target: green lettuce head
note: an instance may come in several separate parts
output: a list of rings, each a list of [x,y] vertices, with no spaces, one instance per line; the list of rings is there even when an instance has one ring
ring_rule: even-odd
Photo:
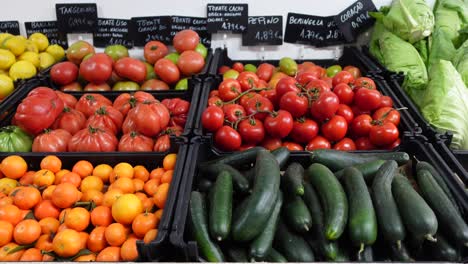
[[[461,76],[466,86],[468,86],[468,40],[466,40],[462,46],[457,50],[452,60],[453,64]]]

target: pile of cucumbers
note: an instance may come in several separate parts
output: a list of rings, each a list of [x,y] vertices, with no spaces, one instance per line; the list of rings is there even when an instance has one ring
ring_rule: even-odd
[[[250,149],[199,164],[197,185],[191,195],[189,210],[189,229],[198,246],[204,260],[212,262],[246,262],[257,261],[280,262],[347,261],[462,261],[468,250],[468,226],[442,176],[428,162],[416,161],[414,175],[404,175],[404,168],[411,159],[406,152],[368,153],[351,153],[333,150],[318,150],[311,152],[309,162],[289,162],[290,152],[284,147],[270,152],[260,147]]]

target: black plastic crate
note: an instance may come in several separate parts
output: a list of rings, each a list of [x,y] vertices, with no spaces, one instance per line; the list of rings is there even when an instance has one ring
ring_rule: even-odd
[[[23,97],[25,93],[31,89],[31,87],[35,87],[40,83],[37,77],[32,77],[32,78],[15,82],[14,85],[15,88],[11,94],[6,97],[1,101],[0,102],[0,109],[2,109],[13,103],[18,97]],[[3,117],[4,111],[0,111],[0,119]]]
[[[437,135],[437,141],[434,145],[439,153],[454,171],[457,176],[461,182],[468,186],[468,150],[453,150],[449,148],[450,143],[451,139],[444,137],[440,135]]]
[[[198,252],[197,244],[186,231],[189,201],[191,191],[196,189],[196,184],[199,178],[198,171],[198,166],[201,162],[215,159],[226,155],[220,154],[213,150],[210,143],[199,137],[193,139],[188,151],[187,157],[191,158],[186,160],[185,169],[185,173],[180,188],[177,207],[175,213],[170,238],[170,242],[180,250],[185,255],[179,256],[177,260],[184,258],[187,261],[194,262],[203,261]],[[436,170],[444,177],[445,181],[458,203],[458,206],[466,219],[468,216],[468,194],[464,191],[464,187],[459,184],[453,175],[454,172],[438,153],[432,144],[428,143],[425,137],[419,135],[417,136],[411,136],[406,140],[402,144],[399,150],[407,152],[411,158],[411,164],[415,161],[425,161],[433,165]],[[310,153],[296,153],[292,152],[288,162],[298,162],[305,167],[311,165]],[[411,170],[414,175],[415,167],[412,165]],[[375,153],[379,151],[367,151],[367,153]]]

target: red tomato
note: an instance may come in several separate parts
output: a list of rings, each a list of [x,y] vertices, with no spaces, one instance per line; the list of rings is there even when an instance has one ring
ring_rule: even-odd
[[[306,143],[310,142],[313,138],[317,136],[319,128],[317,123],[314,121],[310,119],[309,119],[302,118],[295,120],[293,124],[293,128],[290,134],[290,135],[295,142],[302,143]]]
[[[371,113],[371,112],[367,110],[363,110],[358,107],[355,105],[354,104],[351,108],[353,112],[354,116],[357,116],[365,114],[370,115]]]
[[[114,100],[113,107],[120,111],[122,115],[126,116],[129,110],[137,105],[137,104],[142,103],[148,101],[155,101],[155,100],[154,96],[146,92],[141,91],[137,91],[137,92],[131,94],[129,93],[122,93]]]
[[[372,116],[373,119],[379,122],[384,122],[382,123],[390,122],[398,126],[400,122],[400,113],[396,110],[394,108],[388,107],[384,107],[377,109]]]
[[[347,84],[343,83],[340,83],[334,87],[333,92],[338,96],[340,103],[344,104],[349,105],[353,102],[354,96],[354,92],[352,88]]]
[[[223,110],[219,107],[215,106],[208,106],[204,111],[202,115],[202,124],[203,128],[210,132],[213,132],[217,130],[223,126],[224,120],[224,114]]]
[[[257,145],[249,144],[243,144],[245,145],[241,145],[241,148],[240,146],[239,151],[244,151],[248,149],[250,149],[256,146]]]
[[[139,83],[141,83],[145,81],[147,72],[146,67],[146,65],[141,61],[137,59],[129,57],[125,57],[116,61],[114,65],[114,68],[116,72],[119,76],[130,80]]]
[[[291,91],[296,92],[300,92],[300,90],[297,86],[297,84],[296,80],[292,77],[283,77],[285,78],[281,78],[276,85],[276,94],[278,99],[282,99],[280,98],[286,93]]]
[[[61,62],[56,64],[51,68],[50,73],[50,77],[52,81],[56,84],[63,86],[74,82],[78,77],[78,73],[79,69],[78,68],[74,63],[67,61],[63,62]]]
[[[190,102],[187,101],[179,98],[174,98],[170,99],[163,99],[162,104],[166,106],[169,111],[171,118],[171,123],[173,123],[178,126],[185,127],[189,110],[190,108]]]
[[[320,77],[326,76],[326,69],[323,68],[317,65],[309,65],[311,66],[306,66],[299,72],[298,73],[306,72],[310,72],[314,74],[318,78],[322,78]],[[302,64],[303,66],[304,64],[304,63]],[[308,62],[304,62],[306,63]]]
[[[376,85],[374,81],[370,78],[366,77],[360,77],[356,79],[353,84],[355,86],[353,87],[365,88],[369,89],[374,90],[376,89]]]
[[[361,77],[361,73],[360,69],[354,66],[347,66],[343,68],[343,72],[344,71],[350,72],[353,76],[355,80],[356,79],[360,77]]]
[[[246,110],[247,115],[255,114],[254,116],[255,118],[263,121],[267,116],[269,111],[270,112],[274,110],[273,105],[267,98],[261,96],[257,96],[247,101],[245,110]],[[261,111],[261,113],[257,113],[255,112],[260,111]]]
[[[343,71],[339,72],[333,77],[332,82],[333,86],[335,86],[340,83],[350,84],[354,82],[355,79],[351,73],[347,71]]]
[[[352,139],[348,138],[343,138],[343,139],[336,143],[333,147],[333,149],[337,150],[346,151],[352,151],[356,150],[356,146],[355,143]]]
[[[332,118],[335,114],[339,107],[339,100],[337,96],[332,92],[328,92],[327,91],[320,93],[320,94],[317,100],[312,103],[311,109],[311,113],[313,117],[319,120],[323,120]]]
[[[344,117],[347,123],[348,124],[349,124],[353,121],[354,117],[354,114],[352,110],[349,106],[344,104],[340,104],[338,109],[336,113],[336,115],[338,115]]]
[[[210,90],[209,97],[210,98],[215,96],[219,97],[219,91],[217,90],[212,90],[211,92]]]
[[[224,118],[226,120],[229,122],[233,123],[237,122],[240,118],[242,118],[246,116],[246,112],[244,108],[240,105],[236,104],[228,104],[223,106]]]
[[[232,69],[240,73],[244,71],[244,66],[243,64],[239,62],[235,62],[232,66]]]
[[[284,142],[283,145],[285,147],[290,151],[303,151],[304,149],[301,145],[294,142]]]
[[[323,133],[324,137],[331,141],[338,141],[344,138],[347,132],[348,128],[347,122],[345,118],[341,116],[337,115],[333,117],[321,126],[321,132]]]
[[[168,109],[162,104],[156,101],[154,102],[146,102],[139,104],[128,112],[128,114],[124,121],[123,126],[123,132],[128,133],[132,131],[136,131],[144,135],[149,137],[153,137],[157,135],[167,127],[169,123],[170,119],[170,115]]]
[[[305,150],[309,151],[319,149],[331,149],[331,145],[329,141],[325,138],[321,136],[317,136],[311,140],[307,145],[305,149]]]
[[[264,90],[260,91],[260,95],[266,98],[275,106],[279,105],[278,104],[278,98],[276,93],[276,89],[272,88],[267,88]]]
[[[90,116],[87,121],[85,127],[92,127],[105,130],[116,135],[119,133],[122,127],[124,117],[121,112],[120,112],[115,108],[111,106],[102,106],[95,111],[94,115]]]
[[[241,145],[241,137],[239,133],[231,127],[229,126],[224,126],[217,130],[215,134],[215,142],[216,146],[225,151],[235,151],[239,149]]]
[[[71,138],[68,144],[68,151],[73,152],[109,152],[116,151],[118,143],[118,141],[115,135],[105,130],[91,127],[87,127],[79,131],[74,135]]]
[[[291,91],[286,93],[281,97],[279,105],[281,110],[282,109],[288,111],[293,117],[297,118],[302,116],[305,115],[308,109],[308,101],[307,97],[304,96],[299,93]]]
[[[170,139],[169,135],[165,134],[167,135],[162,135],[157,138],[153,149],[154,152],[164,152],[169,151],[170,147]]]
[[[225,102],[231,101],[232,100],[239,96],[242,91],[240,83],[237,80],[233,79],[227,79],[223,81],[222,81],[218,87],[219,95],[220,98]]]
[[[194,31],[189,29],[178,31],[175,35],[172,42],[174,47],[178,53],[183,53],[184,51],[191,50],[195,50],[196,46],[199,44],[200,40],[198,33]]]
[[[356,92],[354,98],[354,102],[359,109],[364,110],[371,111],[376,109],[380,106],[381,102],[381,97],[382,97],[381,93],[377,90],[370,89],[364,88],[359,88]]]
[[[359,150],[373,150],[377,148],[371,143],[371,142],[368,137],[360,137],[354,141],[356,146],[356,149]]]
[[[147,43],[146,43],[144,47],[144,57],[147,62],[153,65],[154,64],[160,59],[167,55],[169,51],[166,45],[159,41],[151,41]]]
[[[316,79],[314,80],[310,80],[308,84],[306,85],[306,89],[315,93],[321,93],[327,91],[331,91],[331,85],[330,85],[326,82],[324,80]]]
[[[93,91],[110,91],[112,90],[110,86],[106,83],[94,84],[96,83],[89,83],[85,86],[84,91],[92,92]]]
[[[123,135],[120,140],[118,146],[118,151],[125,152],[151,152],[153,149],[153,139],[150,138],[133,131],[133,132],[128,133]]]
[[[83,78],[89,82],[96,83],[102,83],[107,81],[111,77],[112,73],[112,68],[113,60],[107,54],[103,53],[98,53],[93,55],[89,58],[83,61],[80,65],[79,73]],[[146,67],[145,70],[146,72]]]
[[[265,81],[268,82],[271,78],[275,69],[275,68],[272,64],[266,63],[262,63],[257,67],[257,71],[256,73],[259,78],[260,79]]]
[[[160,80],[155,79],[151,79],[146,81],[141,85],[140,89],[146,91],[157,91],[170,90],[170,89],[169,85],[164,82]]]
[[[392,150],[398,147],[401,143],[401,141],[399,137],[398,139],[391,144],[387,146],[385,146],[385,149]]]
[[[369,138],[372,144],[378,146],[384,146],[389,145],[396,141],[397,140],[399,136],[399,132],[397,127],[392,123],[388,122],[381,125],[374,125],[371,129],[369,134]]]
[[[279,148],[282,147],[282,143],[281,139],[277,138],[268,137],[268,135],[263,141],[260,145],[267,149],[271,151]]]
[[[216,97],[212,97],[208,99],[208,106],[216,106],[221,107],[223,106],[223,102],[219,97],[215,96]]]
[[[61,91],[81,91],[83,90],[81,84],[77,82],[72,82],[72,83],[65,85],[61,87],[60,88]]]
[[[237,129],[244,143],[252,144],[256,144],[260,142],[264,139],[265,134],[265,130],[263,125],[261,121],[257,119],[250,119],[250,118],[244,120],[240,122]]]
[[[256,84],[257,88],[267,88],[269,87],[268,83],[263,80],[259,79],[259,80]]]
[[[164,134],[175,136],[177,136],[177,137],[181,135],[184,129],[180,126],[176,125],[168,127],[167,128],[163,133]]]
[[[198,73],[202,71],[204,66],[205,66],[205,61],[203,56],[199,53],[195,51],[191,50],[185,50],[179,57],[179,58],[177,62],[177,66],[180,70],[183,75],[188,76]]]
[[[251,72],[241,72],[237,78],[241,86],[243,92],[256,87],[259,80],[258,76],[255,73]]]
[[[112,106],[112,102],[104,96],[100,94],[90,93],[86,93],[79,99],[75,107],[75,109],[81,112],[87,117],[88,117],[94,114],[94,112],[102,106]]]
[[[32,146],[32,152],[66,152],[68,144],[72,136],[69,132],[63,129],[58,129],[54,130],[47,130],[43,133],[35,137]]]
[[[221,76],[222,75],[227,71],[231,69],[231,68],[225,65],[221,66],[218,70],[218,72]]]
[[[393,99],[392,101],[391,97],[387,96],[382,96],[381,99],[381,103],[379,107],[393,107]]]
[[[67,107],[74,108],[77,102],[77,100],[73,95],[56,90],[55,91],[55,92],[59,98],[63,101],[65,107]]]
[[[316,74],[312,72],[303,72],[298,74],[297,73],[296,79],[298,83],[304,86],[307,86],[310,82],[314,80],[318,80],[319,78],[320,77]]]
[[[290,113],[286,111],[282,110],[280,110],[275,113],[269,115],[265,118],[264,125],[266,132],[272,137],[284,138],[289,135],[289,134],[292,130],[293,126],[293,119]]]
[[[67,131],[72,135],[73,135],[77,132],[85,127],[86,122],[86,118],[83,113],[72,108],[66,107],[65,107],[62,112],[57,118],[52,126],[53,129],[63,129]]]
[[[351,130],[354,136],[359,137],[363,137],[368,135],[372,126],[372,118],[370,115],[366,114],[362,114],[353,119],[351,123]]]
[[[247,103],[250,99],[262,96],[257,93],[253,92],[248,92],[248,93],[244,95],[239,99],[238,103],[244,107],[244,108],[248,107]]]
[[[155,63],[154,68],[155,73],[165,82],[169,84],[173,84],[177,82],[180,78],[180,72],[178,67],[171,60],[163,58],[164,59],[160,59]]]

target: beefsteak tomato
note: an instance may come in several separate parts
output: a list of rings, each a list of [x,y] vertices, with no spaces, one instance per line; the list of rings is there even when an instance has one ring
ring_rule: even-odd
[[[118,146],[118,151],[127,152],[151,152],[153,149],[153,143],[154,145],[153,139],[150,138],[140,134],[137,132],[133,131],[131,132],[123,135],[120,140]]]
[[[73,152],[109,152],[116,151],[118,143],[116,136],[109,131],[98,128],[91,127],[87,127],[79,131],[73,136],[71,138],[68,145],[68,151]]]
[[[72,136],[69,132],[63,129],[56,129],[54,130],[46,130],[41,134],[35,137],[33,142],[32,149],[33,152],[66,152],[68,148],[68,144]]]
[[[157,136],[158,134],[168,126],[170,119],[170,114],[167,108],[157,100],[152,102],[146,102],[139,104],[134,108],[129,111],[127,116],[123,124],[123,132],[128,133],[132,131],[136,131],[146,136],[151,137]]]

